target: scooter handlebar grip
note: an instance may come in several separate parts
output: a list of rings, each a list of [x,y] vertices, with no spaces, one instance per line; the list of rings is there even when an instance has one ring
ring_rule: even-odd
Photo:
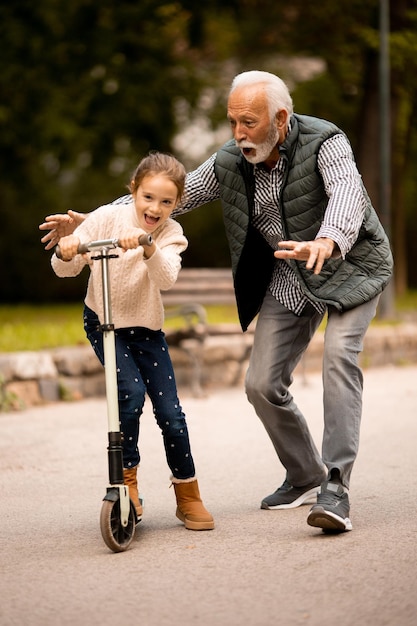
[[[77,250],[78,254],[83,254],[88,252],[89,251],[89,247],[87,243],[80,243]]]
[[[147,235],[140,235],[138,241],[139,241],[139,245],[145,246],[149,246],[152,245],[153,241],[152,236],[149,234],[145,234]]]

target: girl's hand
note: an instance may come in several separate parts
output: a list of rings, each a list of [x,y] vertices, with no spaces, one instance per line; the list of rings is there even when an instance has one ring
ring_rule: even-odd
[[[76,236],[72,235],[68,235],[70,236],[62,237],[59,241],[59,246],[61,254],[62,261],[69,261],[73,259],[78,253],[78,248],[80,243],[80,239]]]
[[[147,235],[148,233],[142,229],[137,228],[133,228],[125,231],[118,239],[119,247],[125,250],[137,248],[140,244],[139,243],[139,237],[143,235]],[[150,246],[143,246],[143,252],[144,258],[147,259],[151,257],[155,251],[156,247],[155,243],[153,241]]]
[[[139,237],[147,233],[143,230],[138,228],[131,228],[123,232],[118,238],[118,243],[121,248],[125,250],[137,248],[139,245]]]

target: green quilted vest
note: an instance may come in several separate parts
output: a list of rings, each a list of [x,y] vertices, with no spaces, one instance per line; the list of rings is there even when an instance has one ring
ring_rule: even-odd
[[[269,284],[275,260],[272,249],[251,223],[251,216],[254,199],[254,181],[253,166],[243,158],[232,139],[217,152],[215,166],[216,175],[219,182],[224,221],[230,249],[237,305],[242,328],[246,329],[258,312]],[[306,269],[304,262],[290,261],[305,294],[312,300],[335,306],[340,311],[347,310],[366,302],[381,292],[392,276],[393,262],[389,241],[364,189],[368,202],[363,222],[357,240],[345,259],[329,259],[318,276]],[[281,212],[285,240],[313,240],[319,230],[328,201],[317,166],[317,155],[322,143],[331,136],[342,131],[329,122],[308,116],[294,115],[291,120],[291,131],[285,142],[280,146],[280,157],[286,160],[287,166],[281,196]]]

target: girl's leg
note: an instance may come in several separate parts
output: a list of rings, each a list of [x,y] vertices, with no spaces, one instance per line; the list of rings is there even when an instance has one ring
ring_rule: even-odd
[[[116,331],[115,336],[118,392],[119,416],[123,438],[123,466],[128,469],[136,467],[140,461],[140,456],[138,447],[139,427],[139,422],[145,399],[146,388],[130,349],[129,343],[126,339],[125,332]],[[96,314],[85,306],[84,317],[84,325],[87,336],[100,362],[104,365],[103,338],[102,333],[99,328],[99,322]]]
[[[168,464],[172,472],[177,503],[177,516],[189,530],[209,530],[214,528],[214,520],[202,503],[190,448],[185,418],[178,400],[173,370],[166,343],[163,333],[140,328],[117,330],[116,337],[116,358],[118,373],[119,410],[124,438],[123,448],[124,464],[124,469],[125,483],[129,485],[130,496],[135,505],[138,518],[142,516],[142,506],[138,498],[136,474],[129,474],[135,471],[140,459],[138,448],[139,419],[144,403],[146,386],[152,401],[157,422],[162,431]],[[103,362],[102,333],[97,329],[98,321],[94,313],[87,309],[85,313],[85,325],[87,334],[99,359]]]
[[[153,406],[153,410],[157,423],[161,430],[168,464],[174,477],[182,480],[191,478],[195,476],[195,468],[191,452],[186,419],[178,398],[174,372],[165,337],[162,331],[153,331],[146,329],[136,328],[131,331],[129,343],[133,357],[140,372]]]
[[[162,432],[168,465],[171,469],[177,505],[176,515],[184,524],[187,529],[200,531],[214,529],[214,520],[203,504],[200,494],[198,482],[195,476],[194,462],[191,453],[186,420],[178,398],[173,368],[164,335],[161,331],[151,331],[144,329],[134,329],[134,339],[130,341],[131,350],[134,355],[153,405],[154,414],[157,422]]]

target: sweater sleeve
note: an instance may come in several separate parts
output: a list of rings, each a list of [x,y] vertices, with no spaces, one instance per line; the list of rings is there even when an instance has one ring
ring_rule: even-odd
[[[155,241],[158,247],[150,259],[144,259],[150,280],[161,290],[168,290],[175,284],[181,267],[181,254],[188,247],[188,242],[183,233],[181,225],[170,218],[164,225],[162,232],[156,236]]]

